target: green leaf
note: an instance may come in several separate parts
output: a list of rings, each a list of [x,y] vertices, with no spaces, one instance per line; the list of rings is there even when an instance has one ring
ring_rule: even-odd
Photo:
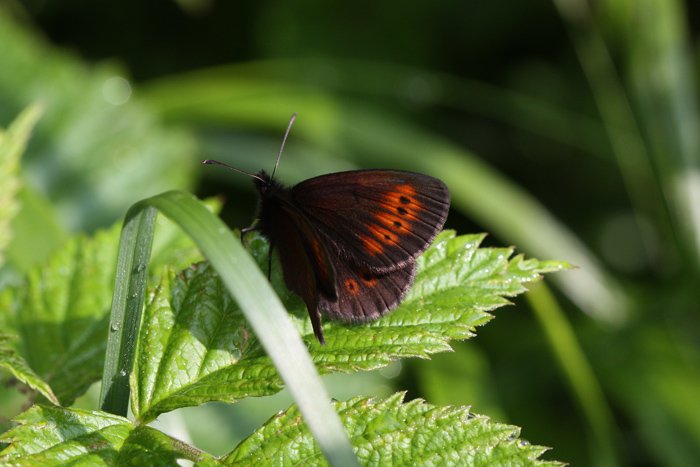
[[[493,318],[487,311],[509,303],[504,297],[525,292],[524,284],[538,280],[542,273],[568,268],[565,263],[524,260],[521,255],[511,259],[512,249],[478,248],[484,235],[468,235],[456,237],[454,232],[447,231],[440,234],[432,246],[418,261],[419,272],[415,284],[402,304],[395,311],[375,322],[363,325],[324,324],[327,346],[320,346],[314,336],[305,306],[301,300],[284,287],[278,263],[273,263],[272,282],[305,340],[320,373],[350,372],[380,368],[399,358],[426,357],[431,353],[450,351],[450,339],[464,339],[472,336],[476,327]],[[279,391],[283,384],[270,359],[266,356],[235,301],[231,299],[220,279],[208,264],[204,263],[175,274],[171,269],[165,273],[161,283],[148,300],[144,315],[134,373],[134,414],[145,422],[164,412],[211,401],[232,402],[243,397],[269,395]],[[257,233],[248,238],[249,249],[261,266],[267,268],[267,244]]]
[[[232,402],[248,395],[263,395],[277,393],[282,387],[282,383],[270,359],[266,356],[237,304],[226,291],[224,284],[208,263],[203,263],[187,269],[177,276],[172,269],[167,270],[160,285],[150,298],[145,309],[134,373],[134,413],[140,420],[149,421],[161,413],[185,406],[197,405],[210,401]]]
[[[555,466],[564,465],[558,462],[537,460],[548,448],[535,446],[520,438],[520,428],[491,422],[487,417],[471,414],[467,407],[438,407],[417,399],[403,404],[404,393],[398,393],[387,399],[375,402],[371,399],[359,397],[346,402],[338,402],[334,404],[340,415],[358,457],[364,466],[401,466],[410,465],[433,466],[483,466],[488,465]],[[262,427],[241,443],[224,461],[225,465],[238,466],[296,465],[315,466],[327,465],[313,439],[301,422],[297,409],[293,407],[274,416]]]
[[[54,387],[56,397],[50,390],[15,375],[57,404],[55,397],[65,406],[101,377],[115,269],[120,224],[108,230],[99,231],[92,237],[80,235],[63,244],[45,265],[33,268],[20,286],[7,288],[0,295],[0,328],[5,333],[17,334],[18,339],[6,343],[15,357],[25,363],[29,372]],[[158,231],[163,236],[157,244],[158,251],[151,263],[149,274],[159,277],[164,264],[173,262],[182,268],[202,257],[200,252],[186,235],[163,218],[157,218]],[[219,208],[217,203],[209,201],[213,209]]]
[[[165,435],[157,430],[146,426],[136,427],[129,419],[97,411],[48,407],[36,405],[14,419],[19,425],[0,437],[0,441],[13,443],[0,454],[0,465],[44,466],[87,465],[95,467],[121,465],[178,466],[177,459],[188,459],[201,462],[212,461],[212,457]]]
[[[128,419],[103,412],[36,405],[14,419],[19,425],[0,436],[0,442],[12,443],[0,455],[1,465],[46,466],[73,465],[108,466],[123,465],[177,466],[177,459],[189,459],[198,466],[243,465],[328,465],[295,406],[274,416],[223,459],[217,459],[148,426],[136,426]],[[419,400],[403,403],[404,394],[400,393],[379,401],[361,397],[334,404],[349,435],[355,452],[364,466],[423,465],[458,466],[481,465],[556,466],[562,463],[537,460],[547,448],[532,445],[520,437],[520,428],[492,422],[486,417],[470,413],[467,407],[439,407]]]
[[[23,286],[8,288],[0,294],[0,301],[3,305],[0,324],[4,332],[18,335],[19,339],[12,342],[12,348],[22,356],[33,371],[50,385],[61,404],[68,405],[101,376],[114,276],[118,229],[114,228],[106,231],[100,231],[92,238],[83,235],[73,238],[57,251],[46,265],[34,269],[29,273]]]
[[[133,430],[125,441],[118,455],[117,465],[170,466],[179,467],[178,459],[187,459],[193,461],[198,461],[197,465],[218,465],[214,458],[203,452],[148,426],[139,426]]]
[[[0,441],[12,443],[0,454],[0,463],[7,465],[33,465],[56,466],[79,462],[83,465],[114,465],[118,451],[134,425],[127,419],[109,414],[85,410],[48,407],[37,405],[15,418],[18,426],[0,436]]]
[[[57,406],[59,403],[48,384],[39,377],[34,372],[27,364],[21,356],[14,350],[8,347],[7,344],[12,338],[11,336],[0,335],[0,367],[4,367],[12,373],[14,377],[21,381],[30,387],[38,391]]]
[[[19,175],[20,159],[26,148],[27,142],[33,128],[40,116],[42,111],[40,106],[35,105],[25,110],[6,131],[0,128],[0,178],[1,182],[0,187],[0,266],[5,262],[4,251],[12,236],[10,223],[20,209],[16,196],[21,186]]]

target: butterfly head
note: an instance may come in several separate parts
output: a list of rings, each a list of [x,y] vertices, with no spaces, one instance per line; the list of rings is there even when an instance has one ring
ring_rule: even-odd
[[[253,183],[256,189],[262,198],[269,198],[279,191],[281,185],[275,180],[268,173],[262,170],[256,174],[253,179]]]

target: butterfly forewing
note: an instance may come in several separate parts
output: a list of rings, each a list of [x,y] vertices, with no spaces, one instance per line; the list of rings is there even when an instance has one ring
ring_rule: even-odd
[[[384,273],[402,268],[425,251],[442,227],[447,215],[450,198],[449,191],[442,181],[425,175],[395,170],[366,170],[329,174],[307,180],[291,188],[291,198],[320,234],[346,262],[363,267],[375,273]]]

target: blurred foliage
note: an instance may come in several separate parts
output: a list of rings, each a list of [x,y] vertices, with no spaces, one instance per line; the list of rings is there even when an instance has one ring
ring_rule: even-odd
[[[0,284],[17,281],[73,232],[111,225],[133,201],[169,188],[197,186],[199,196],[228,194],[223,214],[232,226],[248,226],[256,200],[247,177],[212,168],[194,171],[199,159],[215,158],[252,172],[272,166],[288,117],[299,112],[278,171],[279,178],[292,183],[317,174],[343,169],[384,166],[421,171],[443,178],[453,192],[453,209],[446,225],[462,233],[487,231],[492,245],[514,245],[527,255],[569,261],[581,269],[560,275],[554,297],[533,297],[528,306],[499,312],[497,320],[454,352],[431,361],[404,362],[400,374],[367,379],[364,395],[380,394],[387,384],[438,405],[466,404],[501,421],[526,426],[528,439],[556,448],[544,455],[582,465],[696,465],[700,464],[700,293],[700,144],[698,140],[698,6],[676,0],[606,0],[591,5],[580,0],[463,2],[386,2],[363,4],[276,1],[253,3],[194,0],[175,2],[78,2],[27,0],[0,4],[0,124],[4,129],[28,106],[40,100],[45,110],[21,164],[19,206],[12,219]],[[236,405],[219,410],[232,416],[215,418],[224,433],[249,415]],[[15,393],[2,392],[3,414],[17,414]],[[191,425],[213,422],[205,408],[185,415]],[[332,395],[347,387],[350,375],[330,381]],[[285,404],[260,410],[257,426]]]

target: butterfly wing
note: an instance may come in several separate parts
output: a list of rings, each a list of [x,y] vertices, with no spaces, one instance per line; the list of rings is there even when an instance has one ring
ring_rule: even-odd
[[[289,289],[301,297],[306,304],[311,320],[315,335],[323,345],[325,341],[321,326],[321,316],[318,304],[320,295],[332,300],[337,299],[335,266],[331,263],[327,250],[316,231],[297,208],[282,198],[276,198],[265,205],[265,214],[261,219],[271,216],[276,220],[269,224],[263,221],[261,230],[271,243],[271,247],[278,251],[285,283]]]
[[[340,253],[346,262],[365,268],[374,273],[384,273],[402,268],[426,250],[444,224],[449,209],[450,197],[449,191],[443,182],[427,175],[395,170],[361,170],[324,175],[307,180],[293,187],[290,193],[291,198],[327,243]]]
[[[335,299],[324,294],[320,295],[319,307],[325,311],[330,318],[350,322],[370,322],[398,306],[415,277],[415,261],[409,261],[403,266],[383,274],[374,273],[367,269],[363,269],[352,266],[342,259],[335,262],[337,287],[336,286],[337,298]]]

